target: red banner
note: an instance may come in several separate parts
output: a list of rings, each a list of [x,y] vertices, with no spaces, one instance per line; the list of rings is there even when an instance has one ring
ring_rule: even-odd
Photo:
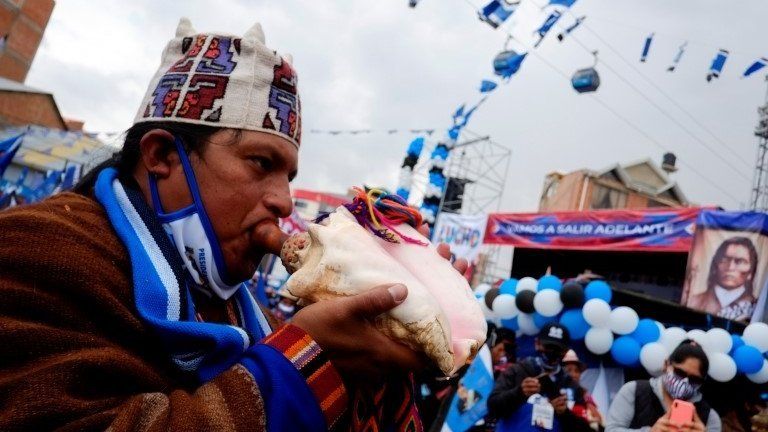
[[[683,208],[659,210],[602,210],[582,212],[566,212],[546,213],[490,214],[483,243],[507,245],[524,248],[582,250],[651,251],[674,252],[688,252],[691,246],[696,219],[701,208]]]

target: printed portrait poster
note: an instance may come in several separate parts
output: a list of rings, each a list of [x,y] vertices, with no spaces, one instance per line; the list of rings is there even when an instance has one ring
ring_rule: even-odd
[[[768,292],[765,288],[768,271],[768,214],[756,212],[732,212],[713,210],[703,210],[699,216],[690,253],[681,303],[685,306],[725,318],[743,322],[766,321],[765,306]]]

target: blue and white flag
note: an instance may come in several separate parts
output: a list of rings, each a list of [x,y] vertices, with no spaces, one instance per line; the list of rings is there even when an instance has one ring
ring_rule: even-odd
[[[6,139],[6,140],[0,141],[0,179],[7,168],[11,163],[16,153],[21,146],[23,139],[23,134]]]
[[[480,88],[480,92],[483,93],[487,93],[492,91],[496,89],[497,87],[497,83],[493,81],[489,80],[482,80]]]
[[[562,42],[564,38],[572,32],[581,25],[584,20],[585,20],[586,16],[580,16],[582,17],[578,17],[574,23],[563,31],[564,32],[559,33],[557,37],[560,42]]]
[[[459,119],[461,119],[464,115],[465,104],[462,104],[455,112],[452,117],[454,125],[459,123]]]
[[[520,4],[520,0],[509,1],[505,0],[491,0],[478,14],[480,19],[488,24],[495,29],[505,22],[515,11]]]
[[[768,59],[762,57],[749,66],[743,73],[742,78],[745,78],[762,69],[768,64]]]
[[[715,78],[719,78],[729,54],[728,50],[720,49],[713,60],[709,72],[706,77],[708,82]]]
[[[673,59],[672,63],[667,69],[668,72],[674,72],[680,61],[684,53],[688,43],[687,41],[680,46],[678,51],[674,58]]]
[[[81,167],[76,164],[68,166],[65,172],[63,180],[59,189],[61,191],[66,191],[72,188],[77,181],[79,180]]]
[[[490,349],[484,344],[464,375],[459,381],[458,389],[452,400],[445,422],[442,427],[441,432],[463,432],[468,430],[488,413],[487,400],[494,386]]]
[[[646,59],[649,53],[649,52],[654,35],[654,33],[652,33],[646,38],[641,55],[640,61],[642,62],[646,62]]]
[[[550,0],[548,5],[561,5],[563,6],[570,7],[577,1],[575,0]]]
[[[553,11],[547,18],[541,26],[534,32],[540,36],[539,40],[535,43],[534,47],[538,47],[548,32],[556,23],[563,14],[559,11]]]

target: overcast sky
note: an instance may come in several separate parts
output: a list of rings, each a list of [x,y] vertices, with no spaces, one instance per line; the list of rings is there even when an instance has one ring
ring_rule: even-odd
[[[491,61],[504,45],[505,33],[480,22],[468,2],[482,7],[481,0],[422,0],[416,9],[407,8],[407,0],[267,1],[234,0],[182,1],[58,0],[26,83],[53,92],[63,115],[84,120],[89,131],[119,131],[128,128],[167,41],[173,36],[179,17],[188,16],[197,30],[242,34],[257,20],[264,26],[268,47],[293,55],[303,101],[304,130],[297,187],[342,192],[350,185],[363,183],[394,188],[405,149],[413,136],[407,133],[387,134],[388,129],[437,128],[436,139],[450,123],[452,113],[460,103],[477,101],[480,79],[493,77]],[[673,175],[692,202],[735,209],[748,202],[757,141],[752,132],[757,120],[756,107],[764,102],[766,87],[762,74],[740,80],[741,73],[755,59],[768,55],[768,3],[763,0],[578,0],[571,12],[587,16],[584,26],[573,33],[574,38],[558,43],[555,29],[508,84],[500,86],[472,119],[468,127],[513,151],[501,208],[510,211],[535,211],[545,173],[583,168],[601,169],[615,163],[650,158],[659,161],[664,150],[677,153],[681,170]],[[548,13],[539,8],[546,0],[526,0],[507,26],[519,41],[511,46],[521,51],[534,40],[531,35]],[[601,87],[594,95],[576,95],[566,77],[593,62],[586,48],[599,50]],[[707,84],[705,76],[718,47],[732,52],[720,79]],[[690,42],[677,72],[664,71],[684,39]],[[312,130],[369,129],[376,133],[352,136],[308,133]],[[647,64],[638,61],[644,39],[652,31],[657,32]],[[568,26],[575,18],[566,14],[561,23]],[[630,67],[614,50],[630,61]]]

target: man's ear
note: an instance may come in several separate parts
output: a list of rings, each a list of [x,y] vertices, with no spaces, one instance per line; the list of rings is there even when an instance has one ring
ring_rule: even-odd
[[[179,158],[174,146],[174,136],[166,130],[160,129],[153,129],[146,133],[141,139],[139,144],[141,157],[141,163],[148,172],[159,178],[166,178],[170,175],[172,166],[179,163]]]

